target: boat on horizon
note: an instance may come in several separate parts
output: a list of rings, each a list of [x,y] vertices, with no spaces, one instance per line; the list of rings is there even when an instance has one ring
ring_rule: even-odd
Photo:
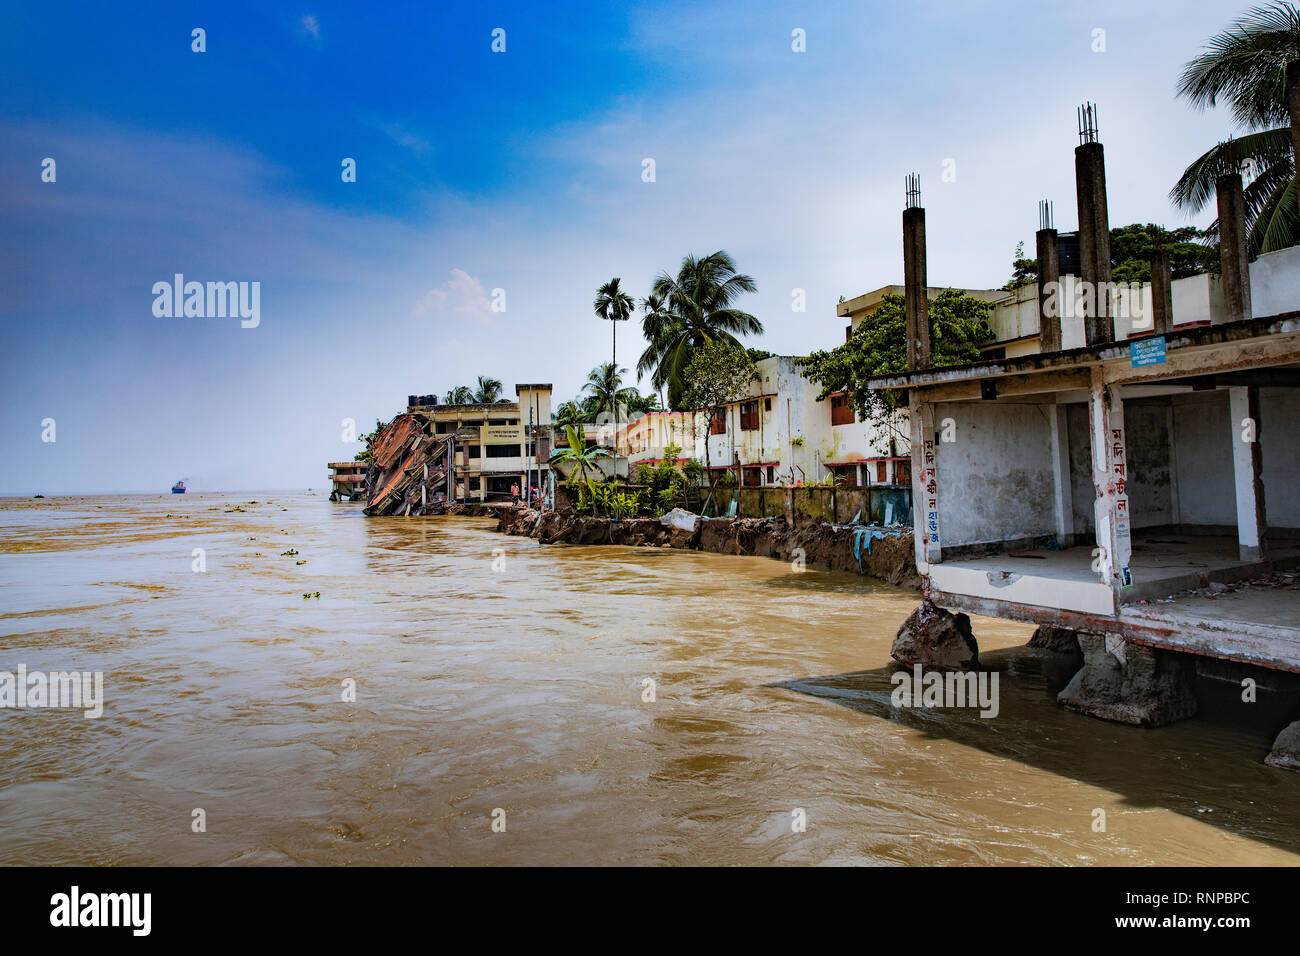
[[[186,486],[184,480],[179,480],[171,487],[171,492],[174,494],[183,494],[186,490]]]

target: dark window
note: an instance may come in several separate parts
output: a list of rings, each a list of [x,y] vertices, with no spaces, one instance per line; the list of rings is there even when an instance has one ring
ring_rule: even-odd
[[[447,434],[455,430],[455,424],[451,422],[437,422],[435,425],[435,433],[440,434]]]
[[[491,458],[507,458],[520,456],[520,445],[487,445],[486,457]]]
[[[468,480],[468,491],[480,491],[480,477],[470,477]]]
[[[876,481],[883,484],[887,482],[887,462],[882,460],[875,463],[876,467]]]
[[[741,403],[740,420],[740,427],[742,431],[757,430],[759,427],[759,418],[758,405],[757,401],[750,401]]]
[[[768,412],[772,411],[772,401],[770,397],[764,398],[764,410]]]
[[[759,467],[747,467],[743,469],[743,481],[746,486],[759,486],[762,482],[762,469]]]
[[[853,409],[849,404],[847,395],[842,394],[831,397],[831,422],[833,426],[854,423],[855,419]]]
[[[768,466],[766,470],[767,474],[766,479],[768,484],[775,484],[775,466]]]
[[[895,484],[902,485],[910,485],[911,481],[910,462],[905,460],[896,462],[895,477]]]
[[[720,410],[713,415],[710,422],[710,435],[726,434],[726,417],[725,410]]]
[[[481,457],[481,446],[477,444],[468,444],[468,459],[477,459]]]

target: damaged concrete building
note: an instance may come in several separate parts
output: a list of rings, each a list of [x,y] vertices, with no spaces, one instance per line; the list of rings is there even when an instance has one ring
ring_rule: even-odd
[[[1101,290],[1072,313],[1062,307],[1054,228],[1047,217],[1040,221],[1036,323],[1041,349],[953,367],[930,368],[924,209],[912,187],[903,217],[909,372],[876,377],[870,385],[904,395],[911,415],[917,563],[926,599],[941,607],[1057,628],[1077,635],[1084,665],[1057,698],[1065,707],[1095,716],[1150,727],[1194,714],[1193,673],[1268,686],[1300,703],[1300,582],[1300,471],[1300,247],[1247,259],[1241,174],[1229,171],[1218,177],[1221,274],[1204,278],[1213,304],[1206,321],[1176,322],[1166,252],[1153,256],[1150,323],[1117,335],[1115,297],[1110,294],[1109,232],[1103,151],[1090,108],[1083,109],[1076,157],[1081,288]],[[1269,763],[1297,767],[1300,722],[1280,735]]]

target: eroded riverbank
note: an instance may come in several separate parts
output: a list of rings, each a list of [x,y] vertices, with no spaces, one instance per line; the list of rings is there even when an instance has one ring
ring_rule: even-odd
[[[917,594],[848,572],[793,571],[787,562],[685,550],[574,545],[542,547],[532,538],[499,535],[489,518],[362,518],[359,504],[330,504],[321,496],[258,493],[0,502],[3,668],[103,670],[106,702],[99,721],[62,711],[0,711],[0,862],[405,864],[422,863],[833,863],[1294,864],[1300,861],[1298,776],[1259,763],[1272,738],[1202,717],[1150,732],[1062,712],[1042,652],[1024,647],[1030,628],[976,617],[982,663],[1002,673],[999,715],[989,721],[970,711],[892,709],[889,650],[899,623],[917,604]],[[807,811],[807,833],[791,833],[793,809]],[[507,832],[491,832],[493,809],[506,810]],[[206,810],[207,833],[191,832],[191,813]],[[356,680],[357,701],[341,701],[343,680]],[[193,548],[205,548],[206,572],[194,572]],[[1094,831],[1095,810],[1105,811],[1106,831]],[[655,680],[655,701],[644,700],[646,678]]]

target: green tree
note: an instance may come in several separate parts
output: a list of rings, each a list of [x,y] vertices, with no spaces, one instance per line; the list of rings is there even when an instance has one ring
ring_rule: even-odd
[[[639,396],[635,389],[622,386],[622,376],[627,373],[627,369],[618,369],[611,363],[604,363],[591,370],[582,390],[588,394],[584,400],[585,411],[590,415],[589,421],[604,411],[611,413],[617,423],[619,408],[627,406],[629,399]]]
[[[582,425],[567,425],[565,431],[568,447],[556,450],[549,459],[550,464],[555,465],[567,463],[573,465],[569,476],[579,487],[580,503],[585,502],[592,493],[593,480],[591,474],[598,471],[598,460],[603,457],[609,457],[610,451],[597,447],[587,447]]]
[[[445,400],[445,404],[450,405],[471,404],[474,400],[474,392],[469,386],[463,385],[459,385],[450,390],[447,394]]]
[[[638,361],[638,374],[650,372],[654,388],[667,388],[669,408],[681,408],[688,383],[686,372],[696,350],[710,342],[721,342],[740,347],[737,335],[762,334],[763,328],[759,319],[733,306],[740,294],[756,292],[756,283],[750,276],[738,273],[731,257],[721,250],[703,257],[685,256],[676,276],[661,273],[653,283],[652,295],[663,302],[658,311],[646,311],[643,321],[643,332],[649,344]]]
[[[1017,244],[1013,261],[1013,273],[1011,278],[1002,288],[1008,291],[1014,291],[1022,287],[1036,283],[1038,275],[1038,260],[1026,258],[1024,254],[1024,241]]]
[[[495,404],[502,401],[501,393],[503,388],[502,382],[496,379],[479,375],[477,379],[477,385],[473,393],[473,402],[477,404]]]
[[[862,419],[880,421],[893,413],[895,400],[892,392],[879,392],[868,389],[867,381],[874,376],[904,372],[907,368],[906,321],[903,295],[885,295],[877,309],[857,326],[844,344],[830,350],[817,351],[795,362],[809,378],[821,386],[819,402],[833,393],[846,392],[851,396],[856,412]],[[980,360],[980,346],[992,340],[993,334],[988,322],[991,304],[953,289],[946,289],[928,303],[931,328],[931,364],[936,367],[963,364]]]
[[[691,359],[683,373],[686,383],[681,400],[687,410],[700,413],[705,431],[705,468],[711,469],[710,444],[708,440],[711,420],[724,411],[726,405],[738,401],[747,395],[751,385],[758,377],[756,366],[745,349],[727,340],[714,340],[704,342],[694,349]]]
[[[1189,165],[1169,194],[1176,205],[1197,213],[1215,196],[1217,176],[1241,170],[1244,164],[1253,175],[1245,190],[1249,245],[1252,255],[1300,244],[1300,203],[1298,199],[1295,158],[1300,151],[1300,11],[1292,2],[1275,2],[1254,8],[1207,41],[1203,52],[1185,66],[1177,91],[1197,108],[1206,109],[1225,101],[1244,135],[1219,143]],[[1217,219],[1208,232],[1217,237]]]
[[[374,442],[382,431],[387,427],[387,424],[377,418],[374,430],[370,433],[361,436],[360,441],[366,446],[354,456],[354,461],[369,463],[374,461],[372,446]]]
[[[1179,279],[1209,271],[1214,265],[1214,252],[1205,244],[1206,232],[1191,226],[1169,230],[1155,224],[1136,224],[1110,229],[1112,280],[1117,283],[1144,283],[1150,281],[1150,259],[1156,248],[1162,246],[1169,251],[1172,279]]]

